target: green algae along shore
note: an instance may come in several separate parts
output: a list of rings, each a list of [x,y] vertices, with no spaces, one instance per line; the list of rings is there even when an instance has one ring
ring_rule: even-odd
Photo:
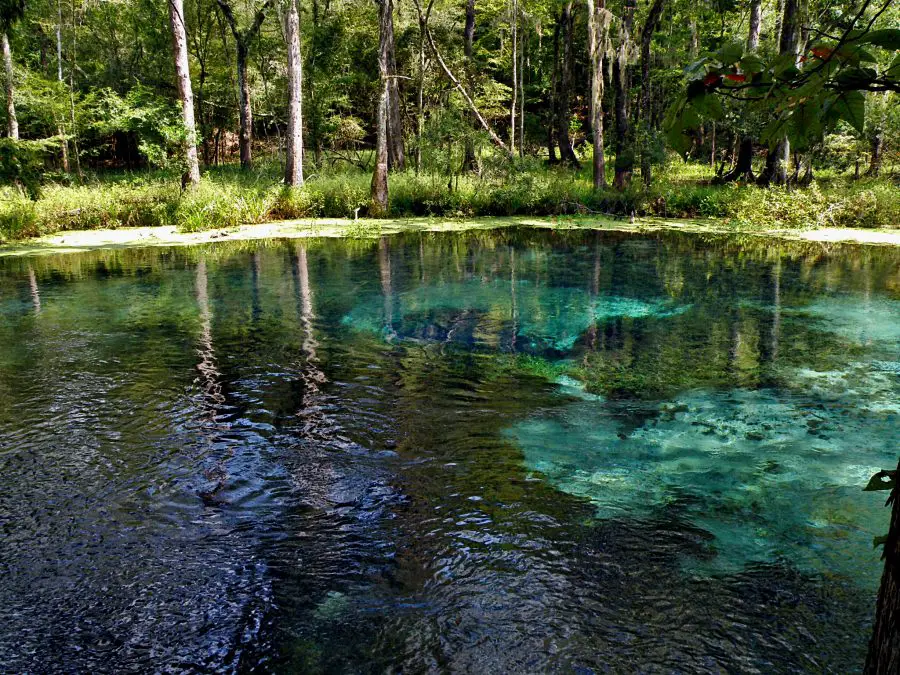
[[[519,226],[550,229],[578,229],[632,232],[675,231],[714,235],[732,235],[773,238],[792,241],[900,246],[900,231],[844,228],[792,229],[736,229],[713,220],[675,220],[652,218],[629,220],[607,218],[569,217],[494,217],[452,220],[421,218],[387,220],[315,219],[289,220],[194,232],[182,232],[173,226],[64,231],[34,239],[0,246],[0,257],[63,253],[131,247],[159,247],[195,245],[221,241],[244,241],[281,238],[336,237],[368,238],[404,232],[456,232]]]

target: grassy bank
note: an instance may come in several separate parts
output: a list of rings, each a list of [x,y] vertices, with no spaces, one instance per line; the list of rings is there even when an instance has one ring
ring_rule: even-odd
[[[853,180],[842,176],[823,176],[809,187],[790,190],[738,185],[716,186],[709,184],[709,168],[697,165],[680,165],[659,174],[650,190],[637,183],[628,191],[593,190],[587,173],[547,168],[535,163],[498,169],[479,176],[455,176],[450,187],[447,176],[402,173],[391,176],[391,216],[400,218],[417,217],[464,218],[493,216],[618,215],[658,216],[668,218],[716,218],[737,229],[780,229],[829,227],[900,228],[900,190],[888,179]],[[63,231],[170,225],[187,232],[294,218],[350,218],[367,215],[370,174],[355,170],[327,175],[313,175],[303,188],[290,190],[279,185],[277,166],[266,166],[245,175],[232,166],[208,170],[199,189],[182,194],[178,177],[166,173],[109,174],[90,177],[82,184],[50,184],[44,187],[40,200],[32,201],[12,187],[0,188],[0,240],[11,241]]]

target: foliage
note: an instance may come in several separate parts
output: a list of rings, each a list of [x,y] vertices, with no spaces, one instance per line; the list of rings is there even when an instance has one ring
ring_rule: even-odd
[[[596,214],[657,216],[673,218],[717,218],[738,229],[805,228],[821,226],[896,227],[900,220],[900,191],[887,179],[836,177],[818,182],[805,189],[765,188],[754,186],[697,184],[711,173],[708,166],[694,164],[676,165],[661,174],[651,190],[593,191],[587,172],[574,180],[569,171],[524,164],[517,169],[455,179],[452,191],[447,189],[446,176],[405,173],[392,178],[392,213],[399,217],[426,216],[457,218],[484,216],[567,216]],[[0,237],[9,240],[64,230],[173,225],[188,231],[228,227],[277,219],[308,218],[351,218],[367,215],[369,175],[357,170],[312,178],[302,189],[281,186],[274,172],[249,177],[231,168],[207,173],[198,189],[182,193],[169,172],[94,179],[86,185],[48,184],[37,201],[30,200],[22,190],[8,188],[0,201]]]

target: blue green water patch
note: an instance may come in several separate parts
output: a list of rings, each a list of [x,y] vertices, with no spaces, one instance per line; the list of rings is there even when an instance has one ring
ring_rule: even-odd
[[[674,303],[665,299],[643,300],[612,295],[593,295],[581,288],[539,285],[529,280],[486,280],[480,279],[419,287],[397,294],[392,302],[379,295],[361,303],[343,317],[342,323],[359,330],[396,335],[400,337],[429,337],[452,338],[453,327],[466,319],[492,329],[498,324],[505,324],[528,347],[534,349],[548,348],[563,351],[569,351],[589,327],[605,320],[623,318],[668,317],[687,311],[689,305]],[[436,325],[445,330],[433,330]]]
[[[581,400],[516,424],[506,432],[522,449],[526,466],[562,491],[589,499],[596,507],[597,518],[676,518],[709,534],[707,556],[682,562],[694,570],[735,572],[754,562],[785,561],[802,569],[861,578],[872,584],[881,570],[871,542],[887,525],[881,498],[861,491],[874,471],[895,464],[900,435],[897,380],[878,379],[865,392],[864,405],[851,405],[838,392],[843,374],[802,374],[832,392],[831,400],[769,390],[690,391],[662,404],[649,404],[638,410],[625,403]],[[635,424],[636,415],[646,421]]]

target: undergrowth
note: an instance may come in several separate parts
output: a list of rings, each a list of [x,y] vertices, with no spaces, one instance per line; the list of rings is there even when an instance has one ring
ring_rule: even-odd
[[[427,216],[453,218],[488,216],[547,216],[573,214],[637,215],[676,218],[717,218],[738,228],[874,227],[891,228],[900,226],[900,191],[889,178],[856,180],[832,175],[803,189],[761,188],[754,185],[711,186],[709,169],[700,165],[677,165],[659,173],[650,189],[643,189],[638,176],[628,191],[593,190],[587,168],[578,173],[527,161],[477,175],[447,177],[433,174],[397,173],[390,180],[391,217]],[[14,187],[0,188],[0,239],[15,240],[65,230],[170,225],[185,231],[235,227],[240,224],[292,218],[353,218],[367,216],[370,176],[360,171],[312,176],[303,188],[287,188],[279,184],[277,167],[264,167],[249,174],[227,166],[207,171],[199,188],[182,193],[177,176],[164,173],[98,175],[79,185],[45,184],[37,201]]]

